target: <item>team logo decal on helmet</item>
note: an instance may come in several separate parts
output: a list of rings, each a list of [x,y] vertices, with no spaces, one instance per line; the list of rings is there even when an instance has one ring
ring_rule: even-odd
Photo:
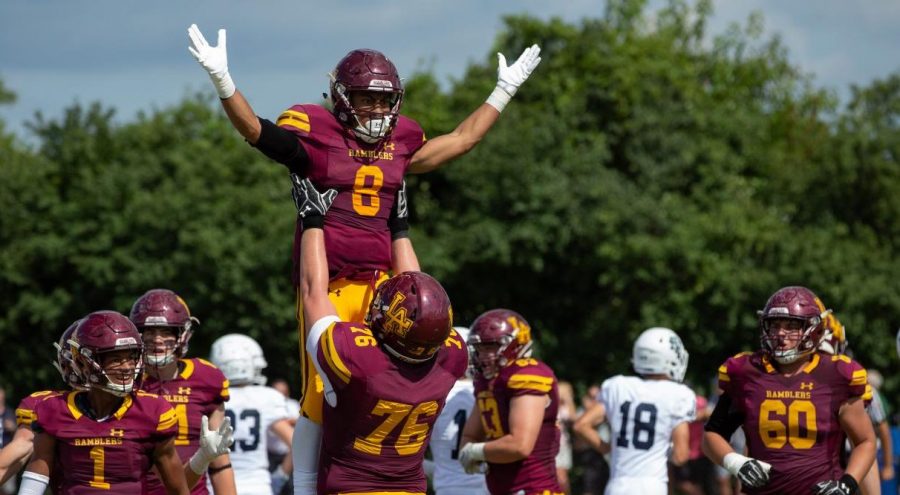
[[[825,319],[832,311],[821,309],[825,306],[810,289],[800,286],[789,286],[778,290],[768,300],[763,310],[759,311],[759,324],[761,332],[761,348],[770,357],[777,362],[784,364],[792,363],[815,352],[819,346],[825,334]],[[784,346],[784,338],[771,330],[771,323],[777,320],[792,320],[800,322],[800,338],[796,345],[789,347]]]
[[[689,355],[685,348],[681,339],[673,330],[662,327],[654,327],[643,331],[633,345],[632,365],[637,373],[643,375],[659,374],[664,375],[677,382],[682,382],[689,362]]]
[[[433,277],[421,272],[405,272],[395,276],[381,284],[376,291],[366,319],[367,323],[389,353],[402,360],[413,363],[420,363],[430,360],[449,336],[452,326],[452,311],[449,299],[443,287]]]
[[[467,342],[470,354],[470,363],[474,369],[475,374],[491,380],[501,369],[518,359],[530,357],[532,350],[532,334],[531,327],[521,315],[513,311],[505,309],[495,309],[486,312],[479,316],[472,324]]]

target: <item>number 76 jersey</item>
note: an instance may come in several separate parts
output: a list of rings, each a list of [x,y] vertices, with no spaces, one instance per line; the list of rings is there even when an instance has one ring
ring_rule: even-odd
[[[381,347],[369,328],[362,325],[336,321],[321,335],[317,351],[317,358],[324,376],[335,390],[336,404],[325,403],[323,413],[323,431],[318,478],[318,493],[355,493],[376,492],[380,494],[425,494],[426,478],[422,467],[425,450],[431,435],[433,426],[443,407],[448,393],[467,368],[468,358],[465,342],[453,331],[432,359],[426,363],[410,364],[391,357]]]
[[[719,369],[719,386],[732,399],[732,412],[741,414],[750,456],[771,464],[770,481],[760,489],[744,488],[751,494],[807,493],[819,481],[837,479],[844,473],[838,461],[844,435],[837,416],[841,405],[854,398],[871,400],[871,390],[867,384],[866,371],[858,363],[843,355],[814,354],[810,362],[798,373],[789,377],[781,375],[761,352],[739,354],[727,360]]]
[[[683,384],[667,380],[646,380],[640,377],[619,375],[608,379],[602,384],[600,398],[605,407],[611,431],[611,482],[619,478],[646,478],[658,481],[663,488],[668,481],[667,466],[667,457],[673,429],[680,423],[694,421],[697,396]]]

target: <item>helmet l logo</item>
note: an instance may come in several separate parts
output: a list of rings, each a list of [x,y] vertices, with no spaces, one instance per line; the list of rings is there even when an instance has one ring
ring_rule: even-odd
[[[389,332],[397,334],[401,337],[405,337],[413,325],[413,321],[408,318],[406,308],[401,307],[402,302],[407,298],[404,295],[398,292],[394,296],[389,307],[385,312],[386,318],[384,325],[384,329]]]

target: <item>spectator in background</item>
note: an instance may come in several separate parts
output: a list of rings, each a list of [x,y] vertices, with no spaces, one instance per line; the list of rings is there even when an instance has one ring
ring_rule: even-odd
[[[2,418],[2,439],[0,439],[0,447],[7,445],[10,441],[16,429],[16,418],[15,411],[6,403],[6,393],[4,388],[0,387],[0,418]]]
[[[564,381],[559,381],[559,395],[560,407],[558,413],[558,423],[560,430],[560,449],[556,459],[557,478],[561,489],[563,493],[567,494],[571,493],[571,487],[569,473],[572,467],[573,461],[573,453],[571,439],[571,429],[576,417],[576,407],[574,401],[574,392],[571,383]]]
[[[706,398],[698,394],[696,398],[696,419],[689,424],[689,454],[687,463],[681,466],[672,466],[672,474],[673,484],[676,489],[687,495],[719,495],[719,489],[715,466],[702,452],[703,427],[712,410]]]
[[[576,434],[573,439],[574,465],[580,475],[573,485],[578,485],[579,491],[572,491],[581,495],[603,495],[610,473],[608,461],[604,456],[595,450]],[[591,409],[597,402],[601,387],[597,384],[590,385],[586,392],[581,398],[581,405],[576,417],[576,421],[586,411]],[[608,426],[604,423],[598,427],[598,432],[605,443],[609,441]]]

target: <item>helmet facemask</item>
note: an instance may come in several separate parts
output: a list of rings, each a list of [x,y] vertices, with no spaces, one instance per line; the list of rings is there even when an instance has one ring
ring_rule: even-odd
[[[361,140],[370,144],[375,144],[389,136],[397,121],[402,101],[403,89],[375,86],[374,84],[382,81],[372,80],[369,87],[347,87],[334,79],[334,74],[332,74],[332,98],[340,120],[353,130],[354,134]],[[359,108],[353,105],[351,93],[366,91],[376,93],[384,93],[387,97],[388,112],[375,112]]]
[[[137,388],[138,380],[143,370],[142,351],[140,345],[94,353],[90,349],[79,348],[76,342],[70,341],[71,345],[76,348],[75,357],[73,361],[82,376],[86,377],[87,388],[97,388],[118,397],[123,397],[129,394]],[[133,369],[110,369],[108,364],[105,368],[102,364],[107,354],[121,351],[130,351],[129,359],[135,362]]]
[[[183,327],[166,325],[146,325],[139,328],[144,342],[144,360],[148,366],[156,368],[164,367],[174,362],[187,354],[188,345],[193,333],[193,325],[197,320],[192,317]],[[159,346],[154,341],[155,337],[146,337],[144,333],[151,329],[170,330],[174,335],[174,342],[163,344],[165,352],[158,355],[156,351]],[[165,340],[169,340],[164,334],[161,338]]]
[[[824,323],[821,315],[805,318],[777,314],[761,319],[761,346],[772,359],[781,364],[791,364],[814,353],[818,348],[824,336],[822,329]],[[798,328],[785,330],[786,336],[777,336],[778,328],[772,329],[772,321],[779,321],[800,322]],[[782,341],[787,340],[792,333],[799,333],[796,345],[787,349],[779,349],[782,345]]]

